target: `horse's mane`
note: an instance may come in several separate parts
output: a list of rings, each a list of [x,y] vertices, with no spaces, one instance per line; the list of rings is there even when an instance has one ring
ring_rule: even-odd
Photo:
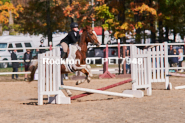
[[[82,32],[88,32],[86,31],[92,30],[91,26],[87,26],[89,25],[85,26],[82,30],[84,31]],[[80,44],[78,45],[82,45],[83,41],[82,43],[80,40],[85,39],[85,35],[81,35],[81,39],[77,42]]]

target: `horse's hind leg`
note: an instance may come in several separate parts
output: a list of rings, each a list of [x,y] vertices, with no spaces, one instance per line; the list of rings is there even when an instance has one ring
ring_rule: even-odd
[[[86,65],[86,67],[88,70],[89,74],[85,76],[88,78],[86,78],[88,83],[90,82],[91,78],[89,78],[93,76],[93,74],[91,72],[91,66],[90,65]]]
[[[91,78],[93,75],[91,72],[91,66],[90,65],[86,65],[86,70],[88,70],[86,74],[85,72],[86,76],[86,79],[88,83],[90,82]]]
[[[76,82],[76,86],[77,85],[81,84],[87,81],[89,82],[87,79],[87,75],[86,78],[81,80],[79,80]]]

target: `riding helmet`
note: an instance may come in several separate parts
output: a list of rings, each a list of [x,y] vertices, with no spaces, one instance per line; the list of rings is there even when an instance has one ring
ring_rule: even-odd
[[[78,28],[78,24],[74,22],[70,24],[70,27],[73,28]]]
[[[41,39],[40,42],[43,43],[44,41],[44,39]]]

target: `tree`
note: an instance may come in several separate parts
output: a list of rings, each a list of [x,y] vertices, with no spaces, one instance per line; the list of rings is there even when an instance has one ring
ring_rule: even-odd
[[[49,12],[51,21],[46,21],[47,15],[46,11],[48,10],[47,7],[46,0],[39,1],[33,0],[28,2],[27,6],[24,7],[24,12],[22,12],[18,20],[16,20],[16,23],[19,23],[20,27],[19,30],[25,33],[36,34],[41,34],[48,35],[47,26],[49,24],[50,31],[53,32],[57,30],[70,30],[69,26],[70,20],[69,18],[73,18],[75,22],[78,22],[79,26],[83,27],[92,23],[92,20],[94,20],[96,26],[103,26],[105,29],[112,30],[115,37],[120,38],[124,37],[126,39],[127,35],[131,36],[136,39],[136,43],[141,43],[141,39],[145,40],[146,36],[151,37],[153,44],[157,39],[161,42],[168,39],[168,35],[169,29],[175,35],[179,32],[182,38],[185,34],[185,27],[184,29],[185,21],[185,7],[184,0],[94,0],[94,6],[88,3],[92,0],[71,0],[73,1],[71,5],[69,5],[69,0],[50,0],[50,8]],[[144,30],[150,30],[152,35],[146,35]],[[157,37],[156,35],[159,31],[159,36]],[[163,27],[167,28],[166,29],[165,33]],[[164,33],[167,36],[163,37]]]
[[[151,27],[149,26],[150,22],[150,15],[152,15],[156,20],[156,16],[157,14],[155,8],[149,6],[143,2],[139,3],[134,3],[133,0],[127,0],[129,1],[121,0],[123,1],[117,0],[96,0],[96,3],[99,2],[99,4],[95,4],[94,7],[90,6],[88,2],[76,0],[76,2],[73,2],[72,6],[69,6],[65,8],[64,13],[66,16],[76,18],[80,25],[82,26],[87,24],[91,24],[92,19],[97,22],[96,25],[101,25],[103,24],[104,29],[112,30],[116,38],[121,38],[126,36],[126,33],[136,37],[136,39],[140,38],[142,34],[138,33],[139,34],[135,33],[135,30],[142,29],[150,29]],[[136,22],[136,16],[138,16],[138,20]]]
[[[19,17],[16,21],[16,23],[18,23],[20,27],[19,26],[19,31],[23,33],[35,34],[35,35],[39,34],[43,34],[44,36],[48,36],[48,32],[50,35],[51,33],[49,41],[53,41],[52,40],[52,36],[51,38],[52,33],[58,31],[56,30],[62,31],[69,30],[69,28],[70,27],[66,26],[69,22],[68,18],[67,20],[63,13],[63,8],[68,5],[68,4],[67,0],[61,0],[63,1],[57,0],[53,0],[48,3],[48,0],[44,1],[32,0],[33,1],[29,1],[27,6],[23,7],[24,9],[24,11],[20,12],[20,16]],[[48,13],[49,11],[50,15],[48,15]],[[49,42],[48,41],[48,44],[49,46]],[[49,27],[49,31],[48,29]]]
[[[8,22],[10,22],[10,19],[11,21],[12,22],[12,20],[10,18],[13,18],[12,15],[13,17],[13,14],[15,19],[16,18],[20,15],[16,12],[19,10],[21,10],[21,6],[19,5],[16,7],[14,7],[12,3],[11,4],[9,0],[0,0],[0,35],[2,35],[2,27],[4,23],[4,25],[8,24]],[[9,26],[14,26],[12,25]],[[11,24],[13,24],[11,23],[10,23]]]
[[[175,42],[175,37],[178,32],[183,40],[185,35],[184,30],[185,32],[184,26],[185,28],[185,9],[184,0],[165,0],[159,1],[159,0],[157,1],[158,5],[158,9],[159,17],[158,16],[159,24],[159,39],[161,40],[168,41],[169,32],[172,33],[173,33],[174,37],[173,41]],[[163,32],[163,27],[165,27],[165,32]],[[163,37],[163,34],[165,34],[165,37]]]
[[[71,5],[66,7],[64,10],[64,13],[66,17],[70,17],[77,21],[79,23],[80,27],[85,27],[83,26],[92,24],[92,21],[96,22],[95,24],[100,26],[100,25],[104,24],[105,20],[111,18],[110,16],[114,17],[109,11],[109,7],[104,4],[103,6],[104,0],[96,0],[94,5],[93,6],[86,0],[75,0],[77,1],[73,1]],[[104,42],[104,29],[102,29],[102,45]]]
[[[114,36],[117,38],[125,37],[127,32],[127,34],[130,34],[133,36],[136,36],[136,40],[140,35],[141,34],[138,34],[134,31],[140,28],[149,28],[149,23],[150,17],[149,15],[151,14],[155,16],[156,16],[156,10],[143,3],[141,4],[137,4],[133,2],[130,3],[130,8],[127,8],[126,12],[125,10],[125,21],[123,22],[119,21],[116,19],[106,19],[104,27],[107,28],[108,28],[109,25],[114,32],[115,32]],[[117,16],[119,14],[117,9],[116,8],[112,8],[112,13],[116,14],[117,12]],[[134,15],[138,15],[138,18],[134,18],[137,17]],[[134,20],[138,19],[137,20],[137,21]],[[140,43],[139,41],[138,43]]]
[[[75,19],[73,20],[77,21],[80,27],[85,27],[83,26],[88,25],[92,23],[92,19],[94,18],[94,7],[91,6],[87,0],[75,0],[77,1],[73,1],[72,4],[65,7],[63,12],[65,16],[65,17],[69,17]]]

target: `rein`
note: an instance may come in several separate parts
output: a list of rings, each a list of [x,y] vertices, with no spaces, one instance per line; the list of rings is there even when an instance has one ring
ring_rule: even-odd
[[[89,34],[88,30],[87,33],[87,35],[89,38],[93,46],[95,44],[94,41]]]

